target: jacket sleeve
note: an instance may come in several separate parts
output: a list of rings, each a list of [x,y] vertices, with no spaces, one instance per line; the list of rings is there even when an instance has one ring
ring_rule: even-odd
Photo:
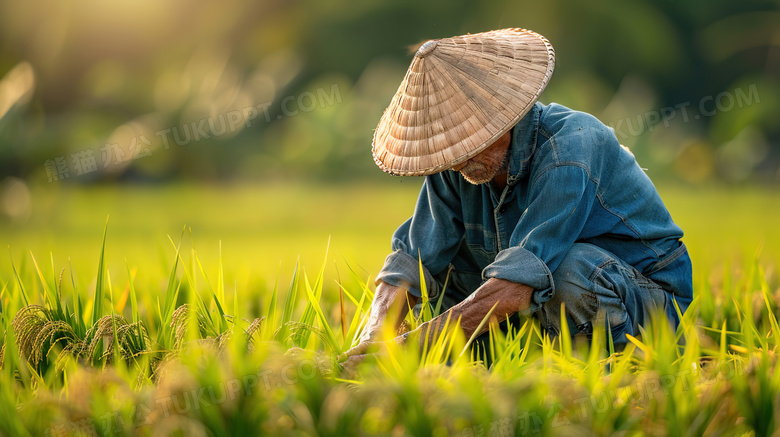
[[[386,258],[384,266],[377,277],[377,282],[382,281],[408,290],[411,294],[420,297],[421,293],[419,260],[422,260],[424,281],[429,295],[433,299],[439,294],[439,287],[433,276],[446,268],[454,257],[457,251],[464,234],[464,229],[459,195],[456,187],[449,178],[449,171],[426,176],[415,207],[414,215],[397,229],[392,238],[392,253]]]
[[[552,275],[583,230],[596,198],[596,184],[592,181],[584,168],[577,165],[563,165],[550,168],[533,179],[529,188],[529,202],[510,238],[509,247],[499,252],[494,261],[483,270],[483,278],[499,278],[533,287],[534,291],[530,308],[522,313],[530,314],[540,309],[543,303],[552,298],[555,288]]]

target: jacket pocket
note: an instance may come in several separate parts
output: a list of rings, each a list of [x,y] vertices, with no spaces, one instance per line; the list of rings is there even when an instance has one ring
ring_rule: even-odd
[[[485,261],[490,264],[497,254],[496,247],[496,233],[486,229],[480,224],[465,224],[465,241],[470,252],[481,261]]]

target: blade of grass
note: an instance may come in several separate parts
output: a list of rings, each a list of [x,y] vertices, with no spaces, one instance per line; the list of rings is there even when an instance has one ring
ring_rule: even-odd
[[[115,366],[120,364],[121,356],[120,352],[120,348],[117,330],[116,319],[114,310],[114,306],[113,293],[110,276],[110,271],[107,270],[106,273],[107,277],[107,281],[109,292],[111,314],[112,334],[113,339],[112,344],[112,352],[113,358],[112,362]]]
[[[446,346],[445,342],[448,338],[449,334],[449,330],[452,312],[448,312],[446,318],[444,326],[440,331],[433,345],[432,345],[430,353],[428,355],[428,363],[441,363],[442,358],[444,357],[445,347]]]
[[[272,339],[274,331],[277,327],[277,303],[279,279],[281,272],[281,264],[280,262],[273,290],[266,313],[267,314],[266,323],[264,329],[261,331],[260,336],[263,341],[268,341]]]
[[[313,310],[319,320],[321,325],[327,335],[330,342],[335,345],[339,343],[336,342],[336,336],[334,335],[327,318],[326,319],[325,314],[320,306],[319,297],[315,295],[315,291],[310,288],[308,281],[304,281],[306,284],[305,289]],[[335,352],[341,352],[340,350]]]
[[[304,273],[304,279],[305,287],[308,287],[314,290],[314,295],[318,303],[321,296],[324,279],[324,271],[326,266],[330,242],[329,238],[325,254],[324,260],[318,275],[316,279],[314,287],[309,286],[308,276]],[[302,317],[299,322],[306,325],[312,325],[314,320],[317,316],[314,308],[314,303],[311,298],[308,301]],[[308,331],[303,331],[295,336],[295,343],[300,347],[306,348],[310,336]]]
[[[560,312],[560,326],[561,330],[559,338],[561,350],[562,355],[569,360],[572,356],[572,340],[565,311],[565,303],[561,303]]]
[[[652,353],[652,349],[645,344],[641,342],[636,338],[630,334],[626,334],[627,339],[637,347],[644,352],[648,354]]]
[[[60,315],[60,319],[72,326],[73,324],[69,310],[66,303],[62,299],[62,292],[61,288],[62,284],[62,277],[65,269],[61,270],[59,277],[57,275],[52,251],[50,254],[51,273],[52,277],[51,288],[58,303]]]
[[[107,216],[106,225],[105,223],[103,238],[99,260],[95,293],[92,311],[89,322],[89,326],[92,326],[101,316],[103,308],[102,308],[104,293],[104,273],[105,249],[108,223],[109,217]]]
[[[773,338],[776,346],[780,344],[780,326],[774,313],[770,300],[770,295],[769,286],[766,280],[766,275],[762,267],[758,267],[759,283],[763,299],[766,306],[771,329]]]
[[[65,320],[60,300],[46,280],[40,268],[34,255],[30,252],[31,257],[42,286],[44,293],[44,297],[49,307],[54,313],[55,317],[59,320]]]
[[[357,308],[351,320],[349,328],[345,337],[345,341],[343,345],[345,349],[351,346],[355,342],[358,332],[360,326],[362,326],[361,321],[361,316],[364,312],[364,303],[365,303],[367,294],[363,293],[359,302],[357,305]],[[349,340],[349,344],[347,343]]]
[[[74,314],[75,322],[76,326],[74,327],[78,336],[81,338],[83,338],[86,332],[86,327],[83,312],[83,306],[81,300],[81,296],[76,287],[73,269],[70,258],[69,257],[68,261],[74,296]]]
[[[238,282],[234,283],[233,302],[233,327],[234,333],[236,328],[242,329],[241,324],[242,320],[239,314],[239,305],[238,290],[237,283]]]
[[[198,300],[202,306],[202,310],[207,317],[214,330],[218,333],[223,332],[228,329],[227,322],[224,311],[217,295],[201,262],[196,252],[194,251],[194,257],[207,286],[212,298],[216,305],[218,314],[217,322],[215,325],[205,302],[201,299]]]
[[[225,301],[225,294],[224,275],[223,266],[222,247],[222,243],[220,239],[219,243],[218,254],[218,265],[217,292],[217,304]]]
[[[372,281],[370,281],[370,275],[366,281],[362,281],[359,275],[355,271],[349,263],[346,264],[348,268],[355,281],[359,284],[362,290],[369,295],[369,300],[373,300],[374,292],[369,288],[368,284]],[[352,302],[356,302],[356,299],[350,297],[354,301]],[[348,296],[350,294],[347,292]]]
[[[143,335],[141,330],[140,321],[140,317],[138,308],[137,297],[136,292],[134,286],[134,276],[130,269],[127,259],[125,259],[130,291],[131,313],[133,323],[136,326],[135,333],[137,344],[143,344]]]
[[[10,246],[8,246],[10,259],[13,272],[18,284],[22,299],[24,303],[24,306],[29,306],[30,304],[25,288],[21,280],[16,268],[11,251]]]
[[[177,272],[180,259],[180,252],[181,240],[184,234],[186,228],[182,230],[179,246],[177,246],[173,264],[171,270],[167,287],[165,302],[162,308],[159,308],[159,300],[158,303],[158,311],[161,310],[160,315],[161,328],[158,332],[157,341],[158,344],[170,349],[173,345],[170,333],[170,329],[171,319],[178,296],[181,284],[181,280],[177,280]]]
[[[441,314],[441,309],[443,298],[447,288],[451,273],[454,268],[452,265],[450,265],[445,279],[445,282],[439,294],[434,312],[434,317]]]
[[[287,325],[292,320],[292,316],[297,302],[297,295],[299,284],[299,266],[300,258],[296,262],[295,268],[293,274],[286,298],[282,316],[282,321],[275,336],[280,334],[280,338],[285,339],[289,331]]]
[[[310,284],[307,276],[304,272],[304,287],[307,293],[308,299],[307,305],[302,318],[299,322],[304,325],[313,325],[315,319],[321,315],[321,309],[319,309],[319,300],[321,297],[323,276],[324,272],[324,265],[315,283],[314,288]],[[306,348],[310,337],[308,331],[301,331],[296,337],[296,343],[300,347]],[[331,340],[335,338],[332,333],[328,324],[323,315],[321,319],[325,329],[329,331],[328,336]]]
[[[422,321],[425,322],[432,320],[432,314],[431,309],[429,303],[429,298],[426,284],[425,282],[423,265],[418,250],[418,258],[420,281],[420,287],[422,299],[422,309],[421,313]]]
[[[337,279],[337,283],[339,283],[339,299],[340,319],[343,339],[346,340],[347,336],[346,313],[344,303],[344,292],[343,288],[340,284],[340,275],[338,270],[338,266],[336,264]]]
[[[480,335],[481,331],[484,326],[489,320],[493,312],[499,303],[497,300],[491,308],[483,318],[477,328],[472,334],[459,355],[459,356],[463,356],[463,355],[468,349],[475,339]]]

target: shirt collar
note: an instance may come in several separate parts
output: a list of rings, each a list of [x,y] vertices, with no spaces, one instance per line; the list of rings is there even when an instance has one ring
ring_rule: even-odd
[[[513,186],[527,174],[531,158],[535,150],[540,117],[543,107],[542,103],[536,102],[531,109],[512,129],[512,136],[510,146],[510,154],[507,180],[508,186]]]

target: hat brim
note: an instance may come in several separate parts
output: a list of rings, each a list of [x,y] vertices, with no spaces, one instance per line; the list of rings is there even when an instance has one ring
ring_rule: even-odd
[[[372,152],[376,164],[387,173],[403,176],[417,176],[437,173],[459,164],[478,154],[507,132],[530,110],[548,84],[554,68],[555,58],[553,47],[543,36],[525,29],[504,29],[488,32],[430,41],[418,50],[398,90],[382,116],[373,137]]]

